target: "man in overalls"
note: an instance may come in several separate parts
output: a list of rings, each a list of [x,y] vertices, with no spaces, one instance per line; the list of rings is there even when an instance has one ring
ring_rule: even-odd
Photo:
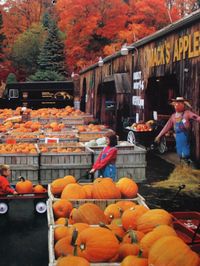
[[[161,137],[164,135],[173,127],[175,132],[176,146],[177,153],[181,159],[185,160],[188,164],[190,160],[191,151],[190,150],[190,131],[191,125],[190,120],[192,120],[196,121],[200,123],[200,116],[197,115],[189,110],[186,110],[186,106],[190,108],[191,108],[191,106],[187,100],[182,97],[176,97],[178,98],[172,100],[172,104],[174,107],[176,112],[173,114],[171,116],[166,124],[159,134],[155,139],[155,142],[159,142]]]
[[[107,145],[107,146],[103,148],[102,152],[99,155],[90,172],[91,173],[95,173],[98,169],[98,176],[107,177],[111,177],[114,181],[116,177],[116,166],[115,164],[117,156],[117,148],[115,147],[117,144],[117,137],[113,132],[106,135]]]

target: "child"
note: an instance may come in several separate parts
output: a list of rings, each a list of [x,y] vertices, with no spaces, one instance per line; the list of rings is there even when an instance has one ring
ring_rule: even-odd
[[[0,195],[7,194],[17,194],[17,193],[10,185],[9,180],[8,182],[7,178],[10,174],[10,167],[7,165],[0,165]]]
[[[97,169],[98,171],[98,176],[109,177],[115,180],[116,176],[116,166],[115,164],[117,156],[117,148],[115,147],[117,144],[117,137],[114,132],[110,132],[106,134],[107,145],[103,150],[98,157],[91,170],[90,169],[90,173],[94,173]]]

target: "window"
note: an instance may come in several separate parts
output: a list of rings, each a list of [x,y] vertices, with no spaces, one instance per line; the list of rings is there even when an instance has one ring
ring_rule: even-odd
[[[19,93],[18,89],[10,89],[9,92],[9,99],[14,98],[18,98],[19,97]]]

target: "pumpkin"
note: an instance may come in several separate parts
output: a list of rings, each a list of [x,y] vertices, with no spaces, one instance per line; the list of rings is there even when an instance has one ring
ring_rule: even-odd
[[[199,266],[200,264],[200,260],[198,254],[197,254],[190,249],[190,247],[185,244],[179,237],[173,236],[165,236],[156,241],[150,249],[149,251],[149,255],[148,259],[149,265],[158,266],[162,265],[169,266]]]
[[[66,186],[68,185],[68,180],[63,178],[57,178],[59,179],[55,179],[51,184],[51,191],[53,194],[54,195],[60,195],[65,187]]]
[[[84,185],[83,188],[85,192],[87,200],[88,199],[92,199],[93,195],[92,196],[93,185],[91,184],[86,184],[88,185]]]
[[[137,205],[125,211],[124,212],[122,215],[122,224],[125,230],[134,229],[136,229],[137,223],[137,221],[139,218],[141,216],[149,210],[148,208],[142,205]]]
[[[137,243],[141,241],[141,240],[145,235],[144,233],[139,231],[133,230],[128,230],[124,236],[122,242],[125,243]]]
[[[77,240],[76,239],[77,250],[77,255],[85,258],[90,262],[102,262],[107,261],[111,259],[118,254],[119,244],[117,239],[113,233],[109,230],[108,229],[99,227],[100,228],[93,228],[95,227],[86,229],[79,234]]]
[[[124,238],[123,237],[125,234],[125,232],[123,228],[122,227],[115,224],[110,224],[106,226],[116,235],[118,239],[120,238]]]
[[[108,205],[104,211],[104,213],[108,220],[108,224],[109,223],[114,219],[119,218],[121,217],[121,213],[122,213],[119,207],[115,204],[112,204]]]
[[[152,231],[148,233],[141,239],[140,244],[140,248],[142,252],[143,257],[148,257],[148,254],[151,247],[158,239],[164,236],[168,236],[170,235],[174,236],[178,236],[177,235],[174,229],[171,227],[167,225],[160,225],[156,227]]]
[[[56,227],[55,226],[54,233],[54,239],[56,243],[59,239],[60,239],[64,237],[72,235],[72,232],[69,227],[61,225],[60,225]]]
[[[100,222],[107,223],[107,219],[102,209],[100,209],[100,207],[95,204],[91,203],[86,203],[82,205],[77,209],[75,208],[71,211],[70,216],[69,222],[72,224],[77,223],[85,223],[93,225],[94,224],[99,224]]]
[[[95,199],[117,199],[121,198],[121,194],[119,188],[117,188],[115,184],[111,178],[98,178],[94,183],[92,192],[94,200]]]
[[[73,232],[75,230],[79,233],[87,228],[89,228],[89,225],[85,223],[76,223],[71,226],[70,227],[71,232]]]
[[[59,258],[57,262],[56,266],[67,266],[65,265],[72,266],[90,266],[90,263],[85,259],[80,257],[74,256],[69,255],[69,256]]]
[[[122,209],[123,212],[126,210],[131,208],[135,206],[136,205],[137,205],[135,202],[126,200],[124,200],[116,202],[116,205],[121,209]]]
[[[20,181],[16,183],[16,188],[15,186],[16,191],[20,194],[32,193],[33,191],[33,185],[31,181],[30,180],[26,180],[22,177],[18,178],[20,179]]]
[[[63,217],[68,218],[71,212],[72,208],[73,208],[72,203],[65,199],[60,199],[56,201],[55,201],[52,206],[54,214],[56,218]]]
[[[64,176],[65,181],[69,183],[67,184],[76,183],[76,178],[74,176],[70,175],[65,175],[67,176]]]
[[[73,254],[74,252],[74,247],[75,246],[71,245],[72,237],[72,235],[68,235],[68,236],[62,238],[57,241],[54,247],[56,258],[60,257],[61,256],[65,256],[69,254]]]
[[[55,221],[56,226],[57,225],[64,225],[68,226],[68,219],[64,217],[61,217],[59,218]]]
[[[128,255],[130,256],[125,257],[123,261],[121,262],[120,266],[134,266],[132,265],[137,266],[148,266],[148,261],[146,258],[142,258],[137,256],[132,255]],[[164,263],[163,266],[166,266]],[[149,265],[150,266],[150,263]]]
[[[122,197],[127,198],[133,198],[137,196],[138,191],[138,187],[136,183],[131,179],[126,177],[121,177],[123,178],[120,178],[118,182],[117,181],[116,185],[120,190]]]
[[[139,245],[137,244],[121,243],[119,249],[118,253],[119,255],[118,257],[120,262],[121,261],[127,256],[130,255],[138,255],[139,253]]]
[[[84,199],[86,198],[86,194],[83,188],[83,187],[76,183],[74,184],[70,184],[65,187],[62,192],[61,197],[63,199]]]
[[[36,193],[45,193],[47,191],[42,185],[38,184],[37,185],[33,187],[33,192]]]
[[[149,210],[140,217],[137,220],[137,230],[147,233],[151,231],[157,226],[162,224],[171,225],[172,223],[172,215],[166,211],[162,209],[151,209],[153,210]]]

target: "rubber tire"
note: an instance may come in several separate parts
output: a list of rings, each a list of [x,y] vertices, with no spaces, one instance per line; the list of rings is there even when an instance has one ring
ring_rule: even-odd
[[[35,206],[35,209],[37,213],[42,214],[46,212],[47,211],[47,207],[46,203],[41,201],[42,202],[37,202]]]
[[[0,215],[2,215],[7,213],[9,208],[8,204],[7,204],[4,202],[0,202]]]
[[[127,137],[127,141],[132,144],[135,144],[136,142],[136,140],[135,135],[133,131],[129,131]]]

